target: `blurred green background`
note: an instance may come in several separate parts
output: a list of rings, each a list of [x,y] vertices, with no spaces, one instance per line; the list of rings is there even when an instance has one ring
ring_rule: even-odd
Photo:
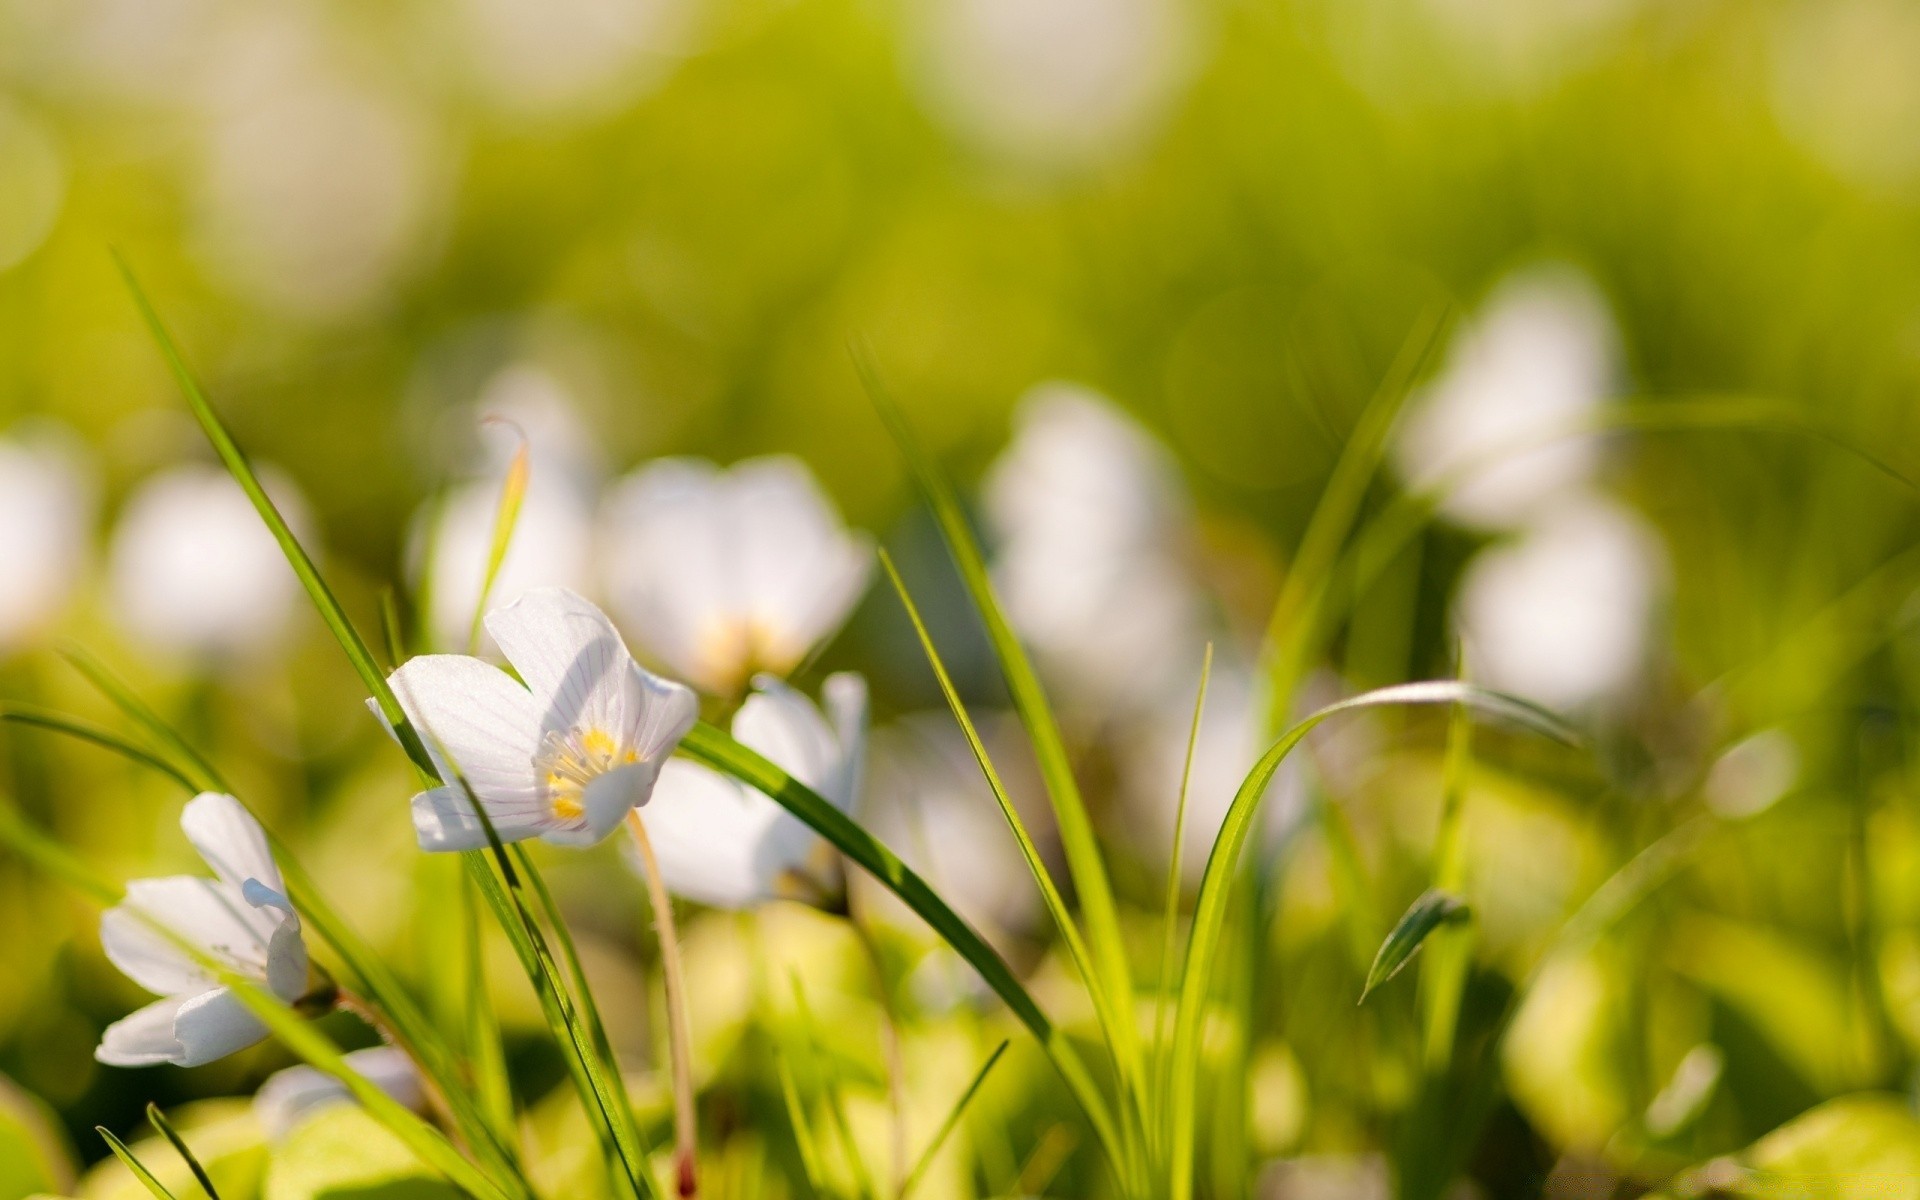
[[[1579,0],[482,0],[253,4],[216,0],[0,0],[0,418],[22,444],[57,443],[80,483],[0,497],[70,553],[4,647],[3,696],[108,717],[52,649],[70,638],[112,662],[189,728],[256,803],[312,847],[307,862],[400,958],[428,974],[407,897],[421,867],[401,813],[409,785],[318,622],[303,612],[217,653],[164,648],[124,614],[106,544],[143,479],[206,456],[111,261],[110,247],[134,264],[249,452],[281,472],[350,607],[372,627],[381,588],[409,582],[419,506],[454,481],[486,475],[474,418],[504,370],[530,369],[577,411],[581,459],[611,475],[659,454],[799,455],[849,518],[899,554],[974,700],[997,704],[996,676],[852,367],[850,343],[869,343],[912,419],[969,489],[1006,442],[1020,397],[1054,379],[1094,388],[1165,443],[1193,500],[1194,558],[1227,637],[1250,651],[1343,444],[1400,362],[1443,373],[1505,282],[1548,263],[1600,299],[1615,398],[1802,413],[1830,438],[1748,427],[1613,437],[1594,485],[1634,512],[1662,548],[1644,661],[1610,702],[1581,710],[1595,753],[1567,759],[1493,738],[1470,801],[1486,814],[1468,839],[1488,928],[1478,974],[1490,1012],[1527,976],[1555,920],[1638,849],[1702,811],[1719,824],[1676,881],[1588,953],[1554,960],[1509,1044],[1505,1088],[1469,1165],[1488,1195],[1606,1195],[1739,1149],[1827,1097],[1910,1087],[1920,1035],[1920,809],[1914,797],[1914,493],[1835,441],[1920,475],[1920,8],[1900,0]],[[1385,721],[1346,767],[1322,765],[1315,793],[1354,796],[1351,838],[1372,907],[1338,904],[1340,861],[1310,829],[1268,879],[1249,1054],[1257,1146],[1218,1146],[1217,1195],[1258,1166],[1268,1195],[1310,1194],[1278,1159],[1368,1172],[1408,1105],[1406,998],[1351,1004],[1374,945],[1427,878],[1442,720]],[[139,998],[100,958],[86,905],[0,863],[0,1070],[53,1112],[84,1160],[101,1156],[91,1125],[131,1129],[143,1104],[243,1093],[282,1057],[270,1050],[197,1071],[112,1072],[90,1061],[98,1030]],[[0,743],[15,798],[116,878],[185,864],[173,792],[112,760],[15,728]],[[1338,631],[1319,686],[1338,690],[1451,673],[1456,581],[1493,534],[1462,521],[1427,532]],[[885,721],[939,702],[891,597],[880,590],[821,663],[869,671]],[[615,866],[554,861],[557,878],[626,995],[646,988],[639,891]],[[1786,800],[1736,821],[1700,798],[1721,752],[1770,730],[1792,766]],[[1094,786],[1131,900],[1153,911],[1155,844],[1106,779]],[[1688,1061],[1713,1065],[1708,1095],[1664,1133],[1645,1116]],[[1030,1065],[1031,1097],[1001,1096],[1016,1159],[1041,1135],[1020,1106],[1069,1111]],[[1097,720],[1079,730],[1095,774],[1114,765]],[[528,1037],[531,1078],[559,1078]],[[1169,707],[1191,704],[1191,662]]]

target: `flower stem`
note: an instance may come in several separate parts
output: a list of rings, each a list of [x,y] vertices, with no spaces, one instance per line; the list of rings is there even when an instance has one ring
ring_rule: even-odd
[[[691,1070],[691,1049],[681,955],[669,897],[653,849],[638,809],[628,813],[627,821],[640,855],[650,903],[655,915],[661,957],[669,1035],[669,1053],[674,1097],[677,1193],[684,1200],[697,1196],[696,1147],[696,1118]]]

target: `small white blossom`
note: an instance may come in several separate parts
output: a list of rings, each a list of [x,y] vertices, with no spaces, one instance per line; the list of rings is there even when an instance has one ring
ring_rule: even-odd
[[[356,1103],[345,1083],[317,1069],[302,1065],[279,1070],[263,1082],[253,1100],[253,1113],[273,1141],[283,1140],[298,1126],[317,1113],[333,1106]],[[417,1111],[424,1107],[425,1097],[418,1070],[406,1053],[395,1047],[382,1045],[344,1054],[345,1064],[401,1104]]]
[[[457,655],[428,655],[411,659],[392,674],[390,684],[447,784],[413,797],[413,820],[423,850],[474,850],[488,845],[485,826],[471,807],[476,797],[503,842],[538,837],[557,845],[588,845],[603,839],[637,805],[645,804],[668,757],[697,717],[697,703],[690,689],[642,670],[602,611],[564,588],[541,588],[486,616],[486,629],[525,685],[481,659]]]
[[[700,765],[677,758],[663,769],[651,803],[640,812],[669,892],[712,906],[737,909],[779,897],[812,899],[833,886],[818,874],[825,845],[814,832],[767,795]],[[803,695],[772,676],[761,675],[731,724],[734,737],[845,811],[852,809],[860,787],[866,743],[867,691],[862,677],[842,672],[828,677],[821,686],[826,715]]]
[[[308,994],[309,963],[298,917],[292,907],[260,826],[232,795],[204,792],[185,805],[181,828],[216,877],[181,876],[132,881],[123,902],[102,915],[101,938],[108,960],[137,983],[164,998],[107,1027],[95,1057],[115,1067],[166,1063],[197,1067],[264,1040],[269,1031],[211,970],[154,925],[159,924],[235,972],[261,984],[290,1004]]]
[[[758,671],[785,675],[843,623],[866,586],[873,559],[869,542],[848,530],[803,465],[789,456],[749,459],[724,470],[702,460],[675,458],[655,461],[616,484],[604,508],[608,598],[649,655],[677,675],[711,694],[732,695]]]
[[[59,614],[85,567],[94,510],[94,487],[75,440],[66,430],[58,428],[17,429],[0,442],[0,562],[7,564],[0,576],[0,650],[13,650],[39,633]]]

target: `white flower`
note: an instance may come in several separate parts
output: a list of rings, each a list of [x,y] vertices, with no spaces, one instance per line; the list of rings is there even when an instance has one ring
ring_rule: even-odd
[[[7,564],[0,576],[0,650],[12,650],[39,633],[58,614],[79,579],[92,537],[93,485],[71,436],[61,429],[19,430],[0,442],[0,562]]]
[[[1599,461],[1599,446],[1592,437],[1566,437],[1612,392],[1618,372],[1616,341],[1607,302],[1584,276],[1566,267],[1543,266],[1509,277],[1494,290],[1481,315],[1458,336],[1443,372],[1423,394],[1413,399],[1395,448],[1402,475],[1415,487],[1435,486],[1455,472],[1468,471],[1467,479],[1441,497],[1440,510],[1451,519],[1474,528],[1507,529],[1524,522],[1547,499],[1585,486]]]
[[[833,885],[818,874],[824,844],[812,830],[766,795],[700,765],[676,759],[663,768],[652,801],[640,812],[669,892],[720,908],[741,908],[779,897],[814,899]],[[863,678],[850,672],[829,676],[821,686],[826,715],[808,699],[773,676],[761,675],[754,680],[755,691],[741,706],[732,723],[733,736],[845,811],[852,809],[861,784],[866,739],[867,691]]]
[[[539,837],[554,844],[580,846],[601,841],[636,805],[645,804],[665,761],[695,720],[698,705],[691,690],[639,668],[607,617],[591,603],[562,588],[535,589],[486,617],[486,628],[526,686],[484,660],[460,655],[416,656],[391,675],[391,686],[447,784],[413,797],[413,819],[421,847],[427,850],[474,850],[488,845],[486,831],[457,777],[465,780],[504,842]]]
[[[235,972],[261,984],[290,1004],[308,995],[309,963],[298,917],[284,893],[284,886],[260,826],[232,795],[203,792],[186,805],[180,822],[189,840],[215,874],[215,878],[182,876],[132,881],[123,902],[102,915],[101,940],[108,959],[135,982],[164,998],[107,1027],[95,1057],[114,1066],[144,1066],[166,1062],[197,1067],[250,1046],[267,1037],[268,1030],[214,973],[154,925],[155,921]]]
[[[356,1102],[344,1082],[314,1068],[302,1065],[279,1070],[263,1082],[253,1100],[252,1108],[259,1123],[274,1141],[284,1140],[299,1124],[328,1107]],[[344,1054],[347,1065],[401,1104],[416,1111],[424,1107],[425,1097],[418,1070],[404,1052],[395,1047],[382,1045]]]
[[[1069,701],[1123,709],[1152,704],[1198,668],[1203,648],[1203,598],[1190,580],[1184,553],[1189,516],[1176,469],[1163,446],[1097,394],[1072,385],[1050,384],[1034,389],[1020,406],[1015,438],[985,482],[986,513],[996,535],[995,584],[1010,620]]]
[[[1576,498],[1554,506],[1514,542],[1489,548],[1471,563],[1459,591],[1456,620],[1465,645],[1469,670],[1475,681],[1559,708],[1576,708],[1615,695],[1637,678],[1645,660],[1650,623],[1664,571],[1658,538],[1629,511],[1599,498]]]
[[[301,595],[298,583],[281,550],[240,488],[224,471],[209,465],[175,467],[144,482],[123,509],[109,549],[109,597],[113,614],[130,634],[159,652],[219,658],[262,650],[279,636]],[[304,505],[285,479],[268,469],[261,472],[270,494],[296,531],[304,522]]]
[[[843,623],[865,587],[872,564],[869,541],[849,532],[799,460],[782,456],[745,460],[724,471],[702,460],[675,458],[653,462],[615,485],[604,509],[608,597],[647,652],[678,676],[713,694],[732,695],[758,671],[785,675]]]

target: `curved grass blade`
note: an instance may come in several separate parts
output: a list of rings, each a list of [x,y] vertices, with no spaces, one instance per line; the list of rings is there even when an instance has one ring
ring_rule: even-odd
[[[940,689],[1014,835],[1023,858],[1042,895],[1047,910],[1059,930],[1073,964],[1088,988],[1106,1042],[1118,1070],[1122,1065],[1114,1028],[1122,1019],[1099,984],[1089,950],[1008,793],[933,642],[920,613],[889,555],[882,550],[878,557],[911,622]]]
[[[181,769],[152,751],[104,728],[74,717],[26,706],[13,705],[0,709],[0,721],[46,729],[97,745],[168,776],[190,793],[196,793],[202,789]]]
[[[125,258],[115,251],[114,259],[139,312],[156,341],[191,410],[222,463],[248,497],[279,546],[324,621],[376,701],[382,715],[411,758],[426,770],[432,767],[371,652],[255,474],[246,457],[196,381],[183,356]]]
[[[159,1200],[176,1200],[172,1193],[149,1171],[120,1139],[103,1126],[95,1126],[96,1133],[101,1136],[114,1154],[146,1189]]]
[[[1154,1036],[1156,1113],[1169,1092],[1165,1076],[1171,1061],[1166,1044],[1166,1022],[1168,1010],[1168,982],[1177,954],[1181,873],[1185,847],[1185,824],[1192,771],[1215,652],[1210,641],[1205,647],[1199,684],[1184,757],[1176,807],[1163,919],[1163,941],[1155,1007]],[[1157,1140],[1160,1122],[1156,1121],[1154,1136]]]
[[[899,1200],[906,1200],[931,1167],[946,1139],[957,1125],[969,1104],[1010,1044],[1003,1040],[990,1055],[947,1115],[915,1165],[902,1184],[898,1194]]]
[[[31,865],[48,875],[58,879],[104,906],[116,905],[122,897],[121,890],[101,878],[87,865],[52,838],[20,816],[10,799],[0,798],[0,841]]]
[[[803,1174],[811,1193],[816,1196],[824,1195],[823,1179],[817,1142],[799,1095],[790,1064],[785,1053],[776,1049],[773,1056],[785,1106],[801,1162]]]
[[[1468,919],[1470,911],[1465,903],[1455,896],[1436,890],[1430,890],[1416,899],[1382,943],[1370,968],[1359,1000],[1362,1004],[1374,990],[1399,973],[1411,960],[1429,935],[1443,926]]]
[[[679,752],[771,797],[884,885],[923,920],[978,973],[1038,1041],[1086,1115],[1116,1171],[1123,1169],[1124,1151],[1108,1106],[1073,1046],[1037,1004],[1002,958],[921,878],[875,838],[835,806],[759,754],[735,741],[729,734],[704,721],[697,722],[682,742]]]
[[[219,1200],[219,1195],[209,1175],[180,1135],[174,1128],[155,1103],[149,1102],[146,1112],[150,1124],[169,1142],[185,1163],[210,1200]]]
[[[503,482],[496,510],[490,545],[481,587],[469,627],[467,654],[478,654],[488,601],[513,538],[530,477],[530,445],[524,433],[520,431],[521,441]],[[490,417],[486,420],[512,426],[502,418]]]
[[[176,731],[128,685],[96,657],[79,645],[69,644],[59,651],[60,655],[125,715],[186,766],[187,773],[198,790],[227,792],[231,790],[214,764]]]
[[[873,403],[903,453],[938,524],[951,557],[981,617],[1016,710],[1029,734],[1054,813],[1061,843],[1087,928],[1086,938],[1099,974],[1095,989],[1106,991],[1109,1004],[1119,1011],[1131,1011],[1133,996],[1131,975],[1117,909],[1101,850],[1073,772],[1060,727],[1029,657],[1001,609],[982,554],[952,486],[922,448],[904,414],[883,383],[870,350],[856,344],[854,361]],[[1113,1029],[1123,1082],[1140,1079],[1137,1031],[1130,1020]]]
[[[1339,713],[1385,705],[1461,703],[1508,718],[1556,740],[1571,743],[1577,740],[1557,717],[1532,703],[1455,681],[1434,681],[1385,687],[1326,706],[1293,725],[1261,757],[1238,789],[1221,824],[1202,880],[1186,954],[1175,1021],[1170,1093],[1169,1194],[1174,1200],[1192,1200],[1196,1107],[1203,1019],[1212,980],[1212,969],[1226,920],[1229,896],[1238,861],[1267,788],[1285,759],[1316,725]]]

